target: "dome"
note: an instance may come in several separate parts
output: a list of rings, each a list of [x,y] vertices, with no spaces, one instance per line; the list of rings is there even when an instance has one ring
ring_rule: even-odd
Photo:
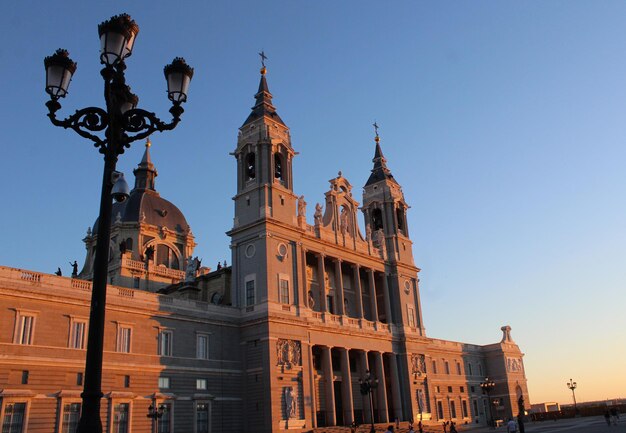
[[[177,207],[167,200],[161,197],[159,193],[154,189],[155,179],[157,173],[151,161],[149,150],[151,141],[147,141],[143,157],[138,167],[134,170],[135,178],[135,185],[128,199],[121,203],[114,203],[112,208],[111,223],[115,223],[119,214],[122,222],[145,223],[170,229],[179,232],[185,232],[189,230],[189,226],[183,214]],[[97,218],[91,233],[97,234],[98,219]]]
[[[189,226],[182,212],[173,204],[169,201],[161,197],[157,192],[149,190],[140,190],[134,189],[127,200],[121,203],[116,203],[113,205],[111,218],[112,225],[116,220],[118,213],[121,215],[121,222],[133,222],[137,223],[142,222],[156,226],[163,227],[180,232],[184,232],[188,230]],[[93,234],[97,234],[98,219],[96,219],[93,229]]]

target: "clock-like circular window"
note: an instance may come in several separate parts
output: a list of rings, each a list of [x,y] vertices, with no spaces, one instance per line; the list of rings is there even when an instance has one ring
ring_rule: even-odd
[[[288,248],[286,244],[284,243],[279,243],[277,248],[279,256],[284,257],[286,256],[288,252]]]
[[[404,284],[404,289],[407,294],[410,292],[411,285],[409,280],[406,280]]]
[[[245,256],[248,258],[252,258],[255,254],[255,248],[254,244],[249,244],[245,249]]]

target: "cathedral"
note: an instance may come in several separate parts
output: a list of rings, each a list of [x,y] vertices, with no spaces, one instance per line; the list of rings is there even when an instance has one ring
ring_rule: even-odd
[[[348,180],[339,172],[315,207],[313,221],[307,221],[307,204],[294,187],[293,158],[298,154],[291,141],[290,131],[273,104],[263,66],[254,106],[239,129],[234,152],[236,189],[233,226],[227,229],[231,242],[231,265],[209,270],[194,255],[195,239],[182,211],[156,191],[157,170],[150,156],[150,141],[134,173],[135,183],[128,199],[113,206],[110,245],[104,349],[102,417],[105,432],[205,433],[254,431],[267,432],[308,432],[320,427],[399,423],[404,426],[410,422],[488,425],[493,420],[505,420],[530,406],[521,350],[512,339],[510,326],[502,326],[500,340],[485,347],[426,336],[419,290],[419,268],[415,265],[407,215],[408,207],[401,186],[388,167],[377,132],[374,138],[372,168],[359,203]],[[80,413],[93,262],[98,235],[95,223],[83,240],[87,250],[83,269],[68,278],[24,269],[0,267],[0,416],[4,432],[74,432]]]

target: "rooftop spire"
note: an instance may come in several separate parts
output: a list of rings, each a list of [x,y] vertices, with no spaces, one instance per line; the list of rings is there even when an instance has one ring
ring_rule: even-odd
[[[386,164],[386,160],[382,152],[380,144],[380,137],[378,133],[379,126],[375,121],[373,125],[375,132],[375,136],[374,140],[376,144],[374,158],[371,160],[374,164],[371,175],[366,183],[366,186],[377,182],[383,180],[388,179],[396,183],[396,182]]]
[[[151,160],[150,154],[149,150],[151,146],[151,142],[149,138],[146,138],[145,149],[142,159],[137,168],[133,170],[135,177],[135,185],[134,189],[144,189],[155,190],[155,177],[158,175],[155,167]]]
[[[266,78],[267,69],[264,61],[268,59],[263,50],[258,54],[261,58],[262,66],[260,70],[261,77],[257,93],[255,96],[256,103],[254,107],[252,107],[252,111],[244,123],[245,125],[259,118],[266,116],[283,125],[284,123],[276,111],[276,109],[272,104],[272,94],[270,93]]]

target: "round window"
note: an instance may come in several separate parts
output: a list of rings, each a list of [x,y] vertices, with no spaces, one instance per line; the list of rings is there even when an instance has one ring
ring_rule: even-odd
[[[284,243],[280,243],[277,248],[279,256],[284,257],[287,255],[288,249],[286,244]]]
[[[255,254],[255,248],[254,244],[249,244],[245,249],[245,256],[248,258],[252,258]]]

